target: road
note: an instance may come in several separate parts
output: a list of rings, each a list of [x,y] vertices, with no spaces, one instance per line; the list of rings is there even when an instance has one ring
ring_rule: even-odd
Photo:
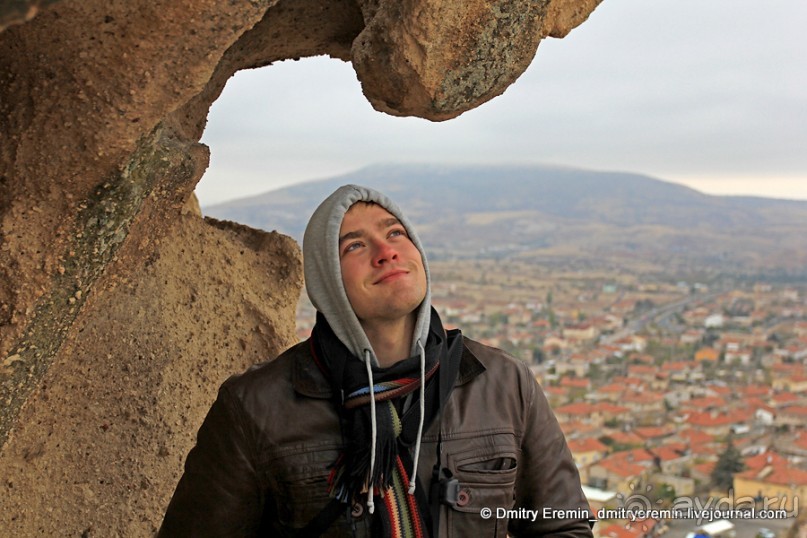
[[[792,518],[771,520],[755,519],[751,520],[737,519],[731,520],[734,524],[736,533],[735,538],[754,538],[760,528],[766,528],[775,532],[777,538],[783,538],[788,530],[795,520]],[[668,522],[668,530],[664,535],[665,538],[683,538],[697,527],[698,523],[696,520],[680,519],[675,519]]]
[[[648,311],[642,313],[640,317],[629,320],[625,327],[613,334],[601,338],[600,342],[604,344],[609,344],[622,338],[628,336],[641,332],[648,323],[661,320],[678,312],[682,312],[690,303],[697,302],[707,302],[720,294],[720,292],[714,292],[706,294],[693,294],[674,302],[658,306]]]

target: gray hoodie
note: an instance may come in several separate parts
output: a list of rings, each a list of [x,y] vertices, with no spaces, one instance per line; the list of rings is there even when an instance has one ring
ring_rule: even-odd
[[[429,330],[431,313],[430,294],[430,277],[425,253],[414,229],[396,204],[382,193],[366,187],[351,185],[346,185],[339,188],[321,203],[312,216],[306,228],[303,241],[304,271],[307,293],[314,307],[323,314],[337,337],[360,361],[369,349],[374,364],[378,366],[377,357],[349,301],[343,284],[339,253],[339,232],[345,214],[353,204],[360,201],[377,203],[398,219],[404,227],[409,237],[422,256],[427,285],[425,298],[418,308],[410,355],[418,353],[418,341],[425,346]]]

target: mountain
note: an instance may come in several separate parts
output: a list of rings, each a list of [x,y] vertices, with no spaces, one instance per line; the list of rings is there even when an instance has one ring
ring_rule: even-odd
[[[375,188],[393,197],[417,228],[432,257],[484,257],[532,259],[540,263],[565,263],[627,267],[641,265],[650,269],[680,272],[706,271],[739,274],[807,275],[807,202],[750,197],[710,196],[686,187],[637,174],[593,171],[562,167],[524,166],[376,165],[340,176],[279,189],[261,195],[203,208],[204,214],[222,220],[231,220],[267,230],[278,230],[301,241],[306,222],[318,203],[340,185],[354,183]]]

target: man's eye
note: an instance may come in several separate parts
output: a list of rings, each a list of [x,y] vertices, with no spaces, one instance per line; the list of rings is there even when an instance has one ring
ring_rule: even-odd
[[[356,250],[362,244],[359,242],[354,242],[349,244],[344,248],[343,252],[346,253]]]
[[[389,236],[389,237],[406,236],[406,234],[405,230],[401,229],[394,229],[390,231]]]

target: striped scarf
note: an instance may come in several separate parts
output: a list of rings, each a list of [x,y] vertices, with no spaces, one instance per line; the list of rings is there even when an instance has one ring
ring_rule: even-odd
[[[330,495],[345,503],[364,502],[371,486],[377,506],[381,508],[373,519],[374,535],[389,537],[429,537],[430,521],[426,491],[418,479],[415,495],[408,493],[413,463],[409,448],[414,444],[420,419],[420,408],[416,401],[420,386],[420,358],[416,355],[387,368],[373,367],[374,404],[376,408],[377,437],[374,474],[369,478],[371,435],[370,412],[370,392],[365,366],[351,354],[333,333],[324,318],[318,314],[316,325],[312,334],[315,360],[331,382],[338,401],[346,447],[332,464],[328,482]],[[440,364],[439,357],[445,357],[446,343],[439,317],[432,312],[432,329],[425,347],[426,365],[426,409],[424,430],[436,416],[438,404],[436,374]],[[403,410],[405,397],[413,393],[411,406]]]

